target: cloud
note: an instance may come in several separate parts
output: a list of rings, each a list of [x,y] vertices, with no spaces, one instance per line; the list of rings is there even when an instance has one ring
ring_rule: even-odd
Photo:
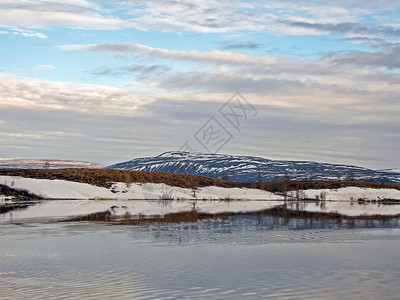
[[[220,72],[216,73],[203,73],[195,72],[193,73],[183,73],[157,77],[152,77],[143,81],[146,83],[153,84],[166,90],[179,92],[190,91],[194,92],[196,91],[206,93],[231,93],[238,90],[243,93],[254,93],[259,95],[279,90],[282,91],[284,90],[288,93],[293,93],[297,90],[304,88],[304,84],[300,81],[269,76],[255,76],[253,77],[249,74],[238,75]]]
[[[374,37],[366,37],[359,36],[355,37],[348,37],[341,39],[337,41],[344,42],[349,42],[359,44],[364,44],[370,47],[377,48],[385,48],[393,46],[395,46],[399,43],[391,42],[382,38]]]
[[[164,74],[171,70],[171,66],[159,65],[133,65],[131,66],[127,66],[108,68],[100,68],[93,73],[93,75],[98,76],[122,76],[127,75],[136,74],[140,77],[145,77],[151,75]]]
[[[1,31],[0,33],[6,34],[10,34],[19,35],[26,37],[35,37],[41,39],[46,39],[49,37],[48,36],[42,33],[20,28],[15,26],[3,25],[0,24],[0,28],[2,28],[7,30],[9,31]]]
[[[272,1],[262,6],[274,12],[278,16],[282,16],[282,19],[285,19],[293,21],[313,21],[319,23],[338,23],[359,21],[363,15],[369,15],[373,13],[370,10],[363,8],[351,6],[339,5],[336,3],[329,3],[322,5],[318,2],[319,5],[314,5],[307,3],[302,3],[286,1]]]
[[[114,30],[132,28],[145,31],[154,30],[177,32],[215,33],[262,32],[270,31],[282,35],[298,35],[319,34],[327,32],[337,33],[350,32],[364,33],[373,31],[375,35],[398,36],[398,31],[388,26],[367,26],[360,23],[364,16],[374,16],[372,11],[363,7],[362,2],[355,0],[351,1],[356,5],[339,5],[333,1],[325,1],[327,5],[306,5],[290,2],[272,1],[268,3],[236,0],[232,1],[224,0],[184,0],[180,1],[172,0],[161,1],[155,0],[145,0],[107,1],[97,4],[91,1],[79,0],[60,1],[56,0],[43,0],[31,1],[21,0],[11,1],[7,0],[2,2],[0,9],[0,24],[6,24],[10,26],[33,28],[41,28],[55,26],[64,26],[77,29],[92,30]],[[248,49],[244,43],[235,49]]]
[[[225,41],[220,43],[222,47],[222,49],[229,50],[238,50],[251,49],[249,50],[258,49],[260,46],[260,44],[255,42],[239,42]]]
[[[336,23],[323,23],[305,22],[299,21],[281,20],[277,22],[292,28],[297,28],[309,30],[314,30],[321,33],[347,34],[351,34],[373,36],[400,37],[400,29],[397,29],[391,26],[366,25],[359,23],[348,22]]]
[[[131,27],[135,27],[135,23],[128,20],[123,20],[117,17],[108,15],[108,10],[103,8],[91,1],[79,0],[69,0],[65,1],[51,0],[46,0],[28,1],[24,0],[8,1],[2,1],[0,9],[0,24],[5,24],[9,26],[33,28],[41,28],[53,26],[64,26],[73,28],[84,29],[111,30]]]
[[[49,70],[53,70],[58,68],[52,65],[38,65],[37,67],[40,69]]]
[[[165,31],[191,31],[205,33],[209,32],[218,33],[248,30],[262,30],[266,28],[265,19],[269,19],[268,14],[261,14],[252,10],[246,9],[246,5],[240,2],[222,1],[213,0],[205,2],[200,0],[192,1],[175,1],[171,0],[163,1],[117,1],[104,3],[107,9],[88,1],[60,1],[52,0],[20,1],[4,1],[0,9],[0,23],[21,27],[37,27],[64,26],[81,29],[111,30],[127,28],[135,28],[141,30],[148,30],[153,29]],[[128,19],[123,19],[109,13],[120,13],[126,16],[132,16]]]
[[[130,1],[113,1],[120,5],[132,15],[140,28],[147,29],[153,29],[165,31],[191,31],[203,33],[222,33],[236,31],[260,31],[266,29],[266,24],[273,16],[267,13],[262,13],[252,8],[256,8],[251,4],[240,1],[214,0],[205,1],[201,0],[184,0],[180,1],[170,0],[162,1],[152,0],[140,1],[132,0]]]
[[[95,85],[79,85],[71,83],[44,81],[44,80],[10,79],[0,75],[0,107],[4,108],[9,107],[15,107],[23,109],[40,110],[67,111],[73,111],[86,114],[96,114],[128,116],[133,116],[138,115],[139,108],[155,100],[150,95],[136,91],[125,90],[107,86]]]
[[[341,54],[333,55],[334,58],[333,61],[339,64],[350,64],[359,66],[364,67],[369,66],[378,67],[382,67],[386,68],[390,70],[396,69],[400,69],[400,46],[393,47],[383,50],[384,51],[371,52],[353,51],[347,54]]]
[[[101,65],[107,61],[108,65],[92,70],[95,76],[132,76],[134,81],[131,86],[143,87],[146,92],[120,87],[17,78],[0,74],[0,107],[5,123],[0,122],[3,155],[8,153],[31,154],[37,151],[50,155],[56,154],[69,158],[118,160],[122,156],[127,159],[140,155],[154,154],[177,148],[188,138],[238,89],[258,109],[259,115],[251,131],[239,136],[226,151],[248,153],[249,149],[267,156],[285,154],[286,158],[335,159],[354,153],[363,158],[385,157],[388,164],[398,160],[398,153],[389,153],[391,149],[398,150],[399,132],[398,116],[400,112],[398,101],[400,93],[399,52],[395,43],[399,36],[399,27],[387,25],[394,22],[395,12],[369,8],[379,5],[369,0],[320,0],[327,5],[305,5],[295,1],[268,1],[182,0],[112,1],[60,0],[1,0],[0,15],[1,33],[46,39],[52,25],[78,29],[113,30],[129,28],[177,32],[224,33],[211,37],[232,38],[219,44],[221,50],[207,52],[166,49],[131,43],[116,43],[65,45],[58,48],[67,51],[89,51],[100,54],[132,56],[137,64],[131,64],[114,66],[108,59],[102,60]],[[382,50],[374,52],[341,52],[317,59],[287,59],[236,53],[260,48],[275,38],[269,39],[271,33],[286,35],[334,34],[318,45],[318,50],[338,39],[337,34],[344,35],[342,41],[372,45]],[[384,9],[393,9],[393,1],[383,0]],[[55,66],[38,64],[37,68],[51,70]],[[366,19],[386,25],[365,25]],[[303,46],[304,39],[286,40]],[[340,43],[338,49],[348,46]]]
[[[105,17],[95,13],[86,14],[66,12],[64,11],[40,11],[24,9],[12,9],[10,10],[0,10],[0,22],[13,26],[28,27],[32,27],[65,26],[78,29],[109,30],[119,29],[131,27],[135,27],[133,23],[113,17]]]
[[[231,64],[258,64],[269,65],[274,63],[275,59],[266,56],[260,57],[239,53],[226,52],[215,50],[208,52],[201,52],[194,50],[189,51],[171,50],[160,48],[156,48],[140,44],[128,43],[113,44],[111,43],[103,43],[101,44],[67,45],[58,46],[58,48],[65,51],[88,51],[102,53],[120,54],[139,55],[146,55],[166,59],[213,63],[222,64],[226,63]]]
[[[148,56],[150,60],[159,58],[176,61],[188,61],[202,64],[192,66],[185,64],[185,70],[177,69],[167,73],[161,73],[146,77],[138,78],[143,84],[153,90],[161,91],[164,96],[180,97],[182,91],[204,95],[212,93],[232,93],[237,90],[254,94],[256,99],[261,99],[256,103],[263,105],[264,95],[274,96],[270,100],[274,105],[283,106],[299,106],[318,111],[326,111],[335,106],[340,107],[351,104],[351,109],[363,111],[358,120],[363,119],[367,115],[366,111],[374,112],[376,108],[376,101],[381,101],[380,111],[399,111],[393,108],[392,97],[400,94],[400,84],[392,84],[400,81],[399,75],[382,72],[378,69],[370,70],[365,70],[357,65],[345,63],[341,64],[331,58],[305,61],[299,60],[272,59],[267,57],[218,51],[203,52],[193,51],[177,51],[150,47],[138,44],[93,44],[89,45],[71,45],[59,46],[64,50],[84,50],[102,53],[124,54]],[[329,104],[325,104],[325,99],[329,99]],[[379,119],[384,115],[379,114]]]
[[[20,9],[22,8],[34,10],[46,10],[63,11],[78,12],[96,10],[100,10],[100,7],[92,1],[80,0],[33,0],[2,0],[2,9]]]
[[[218,113],[218,107],[232,97],[232,93],[226,94],[180,95],[181,99],[156,100],[145,107],[153,112],[150,116],[127,117],[116,115],[106,115],[84,114],[74,111],[28,110],[17,108],[2,108],[3,117],[8,127],[0,129],[0,138],[2,142],[0,149],[0,157],[31,157],[76,159],[100,162],[109,164],[142,156],[158,155],[164,151],[177,149],[199,129],[210,116]],[[399,146],[399,124],[388,118],[377,124],[373,120],[360,124],[352,121],[358,114],[348,110],[349,106],[344,106],[333,115],[316,113],[306,108],[286,108],[255,104],[256,95],[244,94],[247,100],[257,107],[258,112],[257,117],[244,124],[240,133],[235,133],[234,139],[223,149],[224,153],[247,155],[252,154],[272,158],[326,161],[342,163],[346,162],[350,163],[377,167],[390,166],[399,162],[397,150]],[[334,119],[344,113],[349,122],[343,123],[341,119]],[[24,137],[2,136],[3,132],[13,133]],[[265,95],[263,102],[267,103],[271,95]],[[347,157],[350,153],[357,153],[356,157]],[[219,103],[210,102],[209,100],[219,99]],[[33,138],[38,134],[41,138]],[[21,119],[24,122],[14,122]]]
[[[191,31],[205,33],[221,33],[270,30],[274,32],[278,31],[283,33],[283,29],[278,20],[284,19],[322,23],[334,23],[353,22],[361,20],[362,16],[371,15],[371,11],[360,6],[339,6],[333,1],[324,5],[307,5],[292,1],[271,1],[267,2],[214,0],[209,1],[197,0],[184,0],[180,1],[170,0],[165,1],[149,0],[129,0],[125,1],[116,1],[124,10],[129,11],[138,25],[137,28],[167,31]],[[297,34],[309,34],[311,30],[306,30],[297,28]]]
[[[337,64],[337,53],[319,60],[302,60],[274,59],[267,56],[260,56],[214,50],[209,52],[189,51],[178,51],[151,47],[139,44],[125,43],[123,44],[103,44],[69,45],[58,46],[60,49],[68,51],[89,51],[98,53],[131,55],[138,58],[147,57],[151,60],[158,58],[174,61],[198,63],[195,65],[185,64],[185,72],[178,69],[178,73],[165,74],[161,72],[153,75],[162,75],[149,78],[146,82],[152,84],[158,80],[168,78],[176,75],[177,85],[194,75],[198,76],[199,82],[203,82],[204,74],[214,77],[210,82],[218,82],[218,75],[221,81],[227,78],[240,78],[244,81],[248,78],[252,78],[256,81],[260,82],[267,79],[271,82],[278,79],[284,81],[301,82],[309,84],[317,84],[326,86],[339,86],[343,89],[354,90],[359,78],[366,75],[355,67]],[[129,71],[129,67],[121,70],[106,69],[99,71],[99,75],[115,72],[118,74]],[[389,79],[378,71],[376,78],[381,83]],[[138,69],[135,65],[131,71],[144,71],[143,66]],[[397,61],[397,57],[393,57],[393,64]],[[360,86],[367,87],[361,80]],[[188,74],[188,78],[184,79],[184,73]],[[151,66],[148,71],[155,71]],[[176,64],[170,64],[171,68]],[[172,85],[174,83],[168,80]]]
[[[305,73],[306,79],[286,78],[282,74],[282,78],[266,75],[253,75],[249,73],[235,76],[228,73],[184,73],[166,76],[162,76],[145,80],[146,84],[169,91],[169,97],[165,96],[162,98],[177,101],[182,98],[200,101],[216,102],[222,101],[235,91],[239,91],[247,95],[254,105],[258,105],[286,109],[296,109],[298,114],[312,115],[317,119],[328,120],[333,123],[362,123],[371,122],[394,121],[400,112],[397,100],[400,93],[400,85],[389,82],[383,82],[379,76],[354,76],[353,81],[349,80],[350,74],[343,74],[343,80],[331,82],[329,78],[317,80],[312,80],[313,76]],[[391,81],[395,82],[396,78],[392,77]]]
[[[393,9],[393,7],[398,6],[400,5],[400,1],[398,0],[382,0],[378,2],[374,0],[319,0],[323,3],[325,3],[337,5],[347,5],[361,7],[371,8],[388,9]]]

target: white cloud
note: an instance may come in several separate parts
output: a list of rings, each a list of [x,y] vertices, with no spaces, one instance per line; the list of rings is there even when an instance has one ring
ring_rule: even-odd
[[[49,37],[48,36],[42,33],[20,28],[15,26],[5,25],[1,25],[0,23],[0,28],[2,28],[7,30],[9,31],[0,31],[0,33],[6,34],[10,34],[19,35],[26,37],[34,37],[42,39],[46,39]]]
[[[247,2],[239,0],[230,1],[226,0],[184,0],[180,1],[170,0],[163,1],[153,0],[140,0],[110,1],[102,2],[102,6],[91,1],[77,0],[73,1],[43,0],[34,1],[22,0],[15,1],[3,1],[0,10],[0,24],[6,24],[10,26],[33,28],[42,28],[54,26],[64,26],[77,29],[102,30],[115,30],[127,28],[135,28],[141,30],[156,30],[174,32],[182,32],[186,31],[202,33],[232,33],[258,31],[271,31],[276,34],[283,35],[317,35],[322,34],[326,31],[316,28],[308,28],[304,26],[296,26],[291,23],[298,22],[325,24],[358,23],[366,16],[373,17],[373,11],[365,7],[358,1],[354,0],[357,6],[351,5],[340,6],[327,0],[327,5],[307,5],[290,2],[272,1],[267,4],[254,1]]]
[[[400,75],[383,72],[379,68],[367,70],[361,67],[345,64],[341,65],[327,60],[310,61],[275,59],[266,57],[217,51],[204,52],[192,51],[176,51],[128,43],[126,44],[108,44],[68,45],[60,46],[62,50],[76,51],[83,50],[101,53],[124,54],[138,56],[148,56],[150,60],[157,58],[175,61],[194,62],[198,65],[185,64],[187,71],[173,71],[166,73],[144,75],[140,78],[141,82],[151,90],[156,90],[165,99],[195,99],[212,102],[221,100],[221,93],[228,94],[238,90],[247,94],[251,94],[255,104],[262,105],[271,105],[276,107],[305,109],[342,122],[364,122],[373,120],[380,121],[388,117],[392,118],[400,112],[398,107],[393,104],[393,99],[400,94]],[[347,107],[347,112],[343,113],[343,107]]]
[[[88,114],[98,114],[128,116],[133,116],[138,115],[139,108],[153,101],[153,97],[147,94],[140,92],[120,89],[107,86],[93,85],[79,85],[71,83],[46,81],[40,80],[16,79],[11,79],[4,76],[0,76],[0,107],[7,108],[33,109],[38,110],[73,111]]]
[[[134,27],[134,23],[122,20],[116,17],[108,16],[108,10],[102,8],[92,1],[78,0],[69,0],[65,1],[51,0],[37,0],[33,1],[27,0],[22,0],[10,1],[4,0],[0,7],[0,24],[5,24],[9,26],[36,28],[41,28],[53,26],[64,26],[73,28],[88,29],[99,29],[110,30],[130,27]]]
[[[334,60],[340,64],[352,64],[357,65],[363,67],[369,66],[379,67],[383,67],[389,69],[400,69],[400,46],[395,47],[390,47],[384,51],[372,52],[368,52],[356,51],[344,54],[332,55],[334,56]]]
[[[53,70],[58,68],[52,65],[38,65],[37,67],[40,69],[49,70]]]
[[[0,10],[0,22],[13,26],[32,27],[41,28],[39,27],[56,26],[65,26],[80,29],[89,29],[108,30],[119,29],[129,27],[134,27],[134,23],[111,17],[104,17],[95,13],[86,14],[57,11],[39,11],[24,9],[13,9],[11,10]]]
[[[70,45],[63,45],[58,47],[59,49],[67,51],[89,51],[103,53],[137,55],[135,54],[147,55],[155,57],[168,59],[204,62],[211,63],[222,64],[226,63],[231,64],[255,64],[270,65],[276,61],[272,58],[264,56],[260,57],[244,54],[220,51],[216,50],[208,52],[201,52],[194,50],[187,51],[169,50],[161,48],[156,48],[140,44],[127,43],[119,44],[104,43],[102,44]]]
[[[341,5],[339,4],[346,5],[355,6],[368,8],[389,9],[393,9],[393,7],[400,5],[400,1],[398,0],[383,0],[379,1],[373,0],[319,0],[323,3],[327,3],[333,5]]]
[[[265,12],[257,12],[252,4],[241,1],[211,0],[207,1],[201,0],[192,0],[172,1],[174,0],[160,1],[155,0],[139,1],[134,0],[130,1],[118,1],[118,4],[125,5],[124,9],[129,10],[142,29],[153,29],[165,31],[190,31],[206,33],[222,33],[236,31],[260,31],[266,29],[266,24],[273,19],[273,16]],[[139,6],[145,7],[140,9],[134,8]]]

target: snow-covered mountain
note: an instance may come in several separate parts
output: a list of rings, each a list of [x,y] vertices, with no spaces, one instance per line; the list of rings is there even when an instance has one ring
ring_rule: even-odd
[[[95,163],[81,161],[65,160],[56,160],[34,159],[8,159],[0,158],[0,168],[4,169],[5,168],[28,169],[50,169],[73,168],[92,168],[97,169],[104,168],[105,166]]]
[[[394,169],[384,169],[378,171],[393,173],[400,173],[400,168],[396,168]]]
[[[355,166],[333,164],[305,161],[284,161],[272,160],[260,157],[242,156],[237,156],[218,154],[206,154],[183,152],[166,152],[158,156],[133,159],[133,160],[108,166],[111,169],[118,169],[144,171],[166,172],[192,174],[227,179],[230,181],[247,182],[272,181],[281,181],[286,174],[293,180],[309,179],[318,180],[335,180],[340,179],[355,180],[359,181],[366,180],[389,183],[400,184],[400,172],[378,171]]]

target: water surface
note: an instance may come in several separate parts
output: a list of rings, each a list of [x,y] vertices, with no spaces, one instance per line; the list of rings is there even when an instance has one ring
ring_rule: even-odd
[[[397,220],[383,222],[379,221],[328,222],[291,219],[290,221],[269,217],[237,216],[224,221],[210,220],[195,223],[136,226],[113,226],[102,223],[42,223],[32,222],[0,225],[0,299],[232,299],[263,299],[268,298],[291,299],[336,299],[340,298],[373,299],[397,299],[400,291],[400,226]]]

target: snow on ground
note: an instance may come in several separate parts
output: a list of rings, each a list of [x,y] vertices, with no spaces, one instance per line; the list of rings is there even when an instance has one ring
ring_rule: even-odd
[[[318,196],[320,197],[322,193],[326,193],[326,200],[343,200],[345,201],[362,199],[367,200],[380,200],[385,199],[400,200],[400,190],[392,189],[376,189],[370,188],[348,187],[333,190],[329,189],[323,189],[315,190],[317,189],[304,190],[305,198],[314,199]],[[290,195],[295,196],[295,192],[291,192]]]
[[[271,200],[277,200],[282,199],[282,196],[269,192],[261,190],[256,189],[236,188],[226,188],[210,186],[211,187],[206,187],[200,188],[196,195],[198,199],[207,199],[211,198],[224,199],[230,199],[228,198],[237,199]]]
[[[227,188],[211,186],[207,187],[202,187],[194,191],[191,189],[169,186],[164,184],[142,183],[133,183],[129,184],[121,183],[114,183],[110,189],[83,183],[61,180],[53,180],[37,179],[9,176],[0,176],[0,183],[16,189],[23,189],[40,196],[51,199],[161,199],[191,199],[195,198],[200,199],[239,199],[262,200],[282,200],[282,196],[265,191],[256,189],[236,188]],[[379,189],[352,187],[347,187],[334,190],[322,189],[318,189],[304,190],[305,198],[314,199],[322,193],[326,193],[326,200],[341,200],[348,201],[352,199],[357,200],[360,198],[367,200],[374,200],[389,199],[400,200],[400,191],[393,189]],[[294,196],[296,192],[291,192],[290,195]]]
[[[88,184],[61,180],[55,180],[37,179],[9,176],[0,176],[0,183],[11,187],[15,189],[23,189],[40,196],[50,199],[146,199],[171,199],[190,199],[194,198],[194,191],[190,189],[169,186],[164,184],[140,183],[133,183],[129,184],[121,183],[114,183],[110,189],[102,187],[99,187]],[[282,199],[282,197],[269,192],[255,189],[212,187],[204,187],[196,190],[195,195],[197,199],[218,199],[222,198],[241,199]]]
[[[272,193],[260,190],[240,188],[204,187],[197,189],[195,193],[197,200],[193,200],[194,190],[169,186],[164,184],[140,183],[127,184],[123,183],[114,183],[110,189],[81,183],[59,180],[48,180],[6,176],[0,176],[0,183],[16,189],[24,189],[34,194],[41,195],[49,199],[69,199],[67,200],[49,200],[41,202],[24,210],[16,210],[0,216],[0,221],[35,218],[58,218],[83,215],[112,209],[118,215],[123,215],[127,212],[134,216],[162,215],[195,209],[201,212],[209,213],[257,211],[270,208],[283,203],[283,197]],[[400,200],[400,191],[392,189],[378,189],[350,187],[333,190],[304,190],[304,197],[313,199],[326,193],[326,200],[323,205],[314,203],[304,203],[304,210],[311,211],[336,212],[351,216],[376,214],[387,215],[400,214],[400,205],[366,204],[359,205],[357,201],[360,198],[367,200],[394,199]],[[8,198],[0,195],[0,201],[5,202]],[[176,199],[172,201],[164,199]]]
[[[60,180],[53,180],[37,179],[9,176],[0,176],[0,183],[16,189],[22,189],[34,194],[48,198],[61,199],[87,199],[96,197],[109,198],[117,198],[115,194],[108,189],[87,184],[68,181]],[[120,198],[126,198],[125,196]]]

